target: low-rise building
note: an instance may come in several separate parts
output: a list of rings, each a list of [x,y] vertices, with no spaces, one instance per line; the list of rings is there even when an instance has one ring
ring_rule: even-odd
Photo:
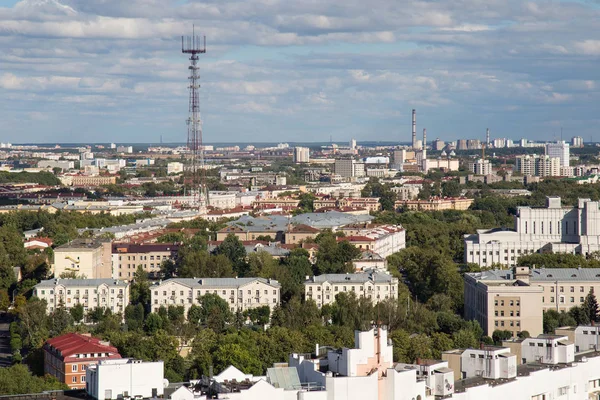
[[[594,351],[598,351],[600,348],[600,326],[579,325],[581,326],[569,327],[560,327],[555,330],[555,334],[568,337],[569,341],[574,343],[575,347],[575,353]]]
[[[474,200],[471,198],[466,198],[462,197],[458,198],[440,198],[437,197],[426,200],[401,200],[395,202],[395,208],[403,208],[412,211],[431,211],[454,210],[466,210],[470,207]]]
[[[99,176],[75,175],[71,177],[71,185],[75,187],[94,187],[112,184],[116,184],[116,176]]]
[[[387,270],[387,259],[382,257],[378,254],[368,250],[362,252],[359,258],[352,261],[356,272],[362,272],[370,270],[378,270],[386,272]]]
[[[139,265],[152,276],[157,275],[163,262],[167,260],[176,260],[179,245],[174,243],[160,243],[144,244],[122,243],[112,243],[112,264],[113,278],[117,279],[132,280]]]
[[[96,279],[99,278],[112,278],[111,244],[110,240],[77,239],[54,249],[54,256],[53,271],[55,277],[60,277],[64,274],[74,274],[80,278]]]
[[[326,274],[310,277],[307,276],[304,284],[305,296],[306,300],[314,300],[320,308],[324,305],[334,303],[336,294],[343,293],[353,293],[358,297],[365,297],[372,300],[374,304],[389,298],[396,299],[398,295],[398,279],[384,272],[373,270],[361,273],[349,274]]]
[[[152,311],[157,312],[161,306],[167,307],[171,305],[184,307],[187,313],[192,304],[198,305],[200,297],[207,294],[216,294],[228,303],[231,311],[241,311],[262,306],[268,306],[272,309],[280,303],[280,283],[272,279],[256,278],[175,278],[164,281],[151,287],[151,305]]]
[[[151,398],[155,399],[163,396],[164,392],[164,365],[163,361],[150,362],[123,358],[124,359],[115,359],[101,360],[96,364],[89,366],[86,371],[86,391],[89,396],[97,400],[113,400],[129,398],[133,399],[140,398]]]
[[[55,377],[61,382],[66,384],[72,389],[84,389],[86,386],[86,372],[90,365],[98,363],[100,360],[111,359],[120,359],[121,357],[116,348],[109,343],[93,337],[77,333],[70,333],[56,337],[47,340],[43,347],[44,361],[44,374],[48,374]]]
[[[487,379],[511,379],[516,377],[517,371],[517,356],[511,353],[511,349],[497,346],[484,345],[477,349],[465,349],[453,350],[442,352],[442,360],[448,361],[449,366],[454,372],[455,380],[458,380],[479,377]]]
[[[216,191],[210,191],[208,197],[208,206],[212,207],[216,209],[232,209],[236,207],[236,192]]]
[[[384,258],[401,250],[406,247],[406,233],[403,227],[399,225],[373,225],[365,228],[355,230],[352,226],[348,229],[344,227],[341,230],[348,235],[337,239],[340,241],[346,240],[362,251],[370,251]]]
[[[46,301],[47,307],[46,312],[50,313],[61,306],[67,310],[79,304],[83,306],[84,312],[97,308],[107,309],[114,313],[123,313],[125,308],[129,303],[129,292],[130,284],[125,281],[110,279],[62,279],[58,278],[42,281],[33,288],[33,295],[41,299]]]

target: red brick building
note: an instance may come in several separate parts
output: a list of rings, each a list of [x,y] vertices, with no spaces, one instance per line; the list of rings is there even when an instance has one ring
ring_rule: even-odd
[[[44,353],[44,373],[55,376],[58,380],[66,384],[73,389],[84,389],[86,385],[85,379],[87,366],[91,364],[96,364],[99,360],[121,358],[118,350],[107,342],[101,341],[100,339],[77,333],[70,333],[47,340],[43,347]]]

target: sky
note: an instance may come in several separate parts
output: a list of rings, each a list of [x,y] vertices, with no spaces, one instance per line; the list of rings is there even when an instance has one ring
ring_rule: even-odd
[[[417,133],[427,127],[428,139],[484,138],[488,127],[492,137],[550,140],[575,136],[600,142],[600,0],[563,1],[491,0],[186,0],[0,0],[0,141],[16,143],[97,142],[159,142],[186,142],[188,101],[187,82],[189,60],[181,51],[181,36],[194,32],[207,37],[207,53],[200,56],[201,100],[204,142],[288,142],[372,140],[408,142],[411,135],[411,109],[417,109]]]

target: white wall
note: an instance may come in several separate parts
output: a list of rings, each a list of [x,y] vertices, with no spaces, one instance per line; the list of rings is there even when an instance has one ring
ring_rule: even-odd
[[[112,399],[117,399],[118,396],[128,392],[129,396],[142,396],[146,398],[152,397],[152,389],[156,387],[158,396],[163,395],[164,391],[163,385],[164,373],[164,365],[162,361],[154,362],[127,362],[132,360],[123,359],[121,360],[112,360],[97,364],[96,369],[96,375],[97,379],[94,385],[97,389],[94,393],[89,393],[94,397],[101,400],[105,400],[105,395],[109,389],[112,393]],[[86,380],[90,379],[92,370],[86,375]]]

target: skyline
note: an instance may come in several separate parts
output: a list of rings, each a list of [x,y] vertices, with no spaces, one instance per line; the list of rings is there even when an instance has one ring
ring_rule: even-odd
[[[330,3],[266,0],[215,2],[139,0],[128,1],[30,0],[0,0],[0,112],[2,141],[20,143],[65,142],[105,142],[157,142],[161,134],[165,142],[186,142],[188,59],[181,53],[180,36],[190,34],[194,23],[198,34],[207,35],[207,54],[200,56],[201,91],[200,98],[205,142],[322,142],[332,136],[334,142],[357,141],[411,141],[411,108],[417,108],[417,132],[426,127],[430,139],[484,138],[488,127],[492,137],[527,138],[540,141],[559,137],[562,126],[564,141],[575,135],[596,141],[600,79],[600,33],[594,26],[600,15],[600,3],[592,1],[572,2],[539,2],[455,0],[444,2],[407,1],[398,6],[382,0],[371,2],[369,8],[354,0],[345,2],[343,7]]]

